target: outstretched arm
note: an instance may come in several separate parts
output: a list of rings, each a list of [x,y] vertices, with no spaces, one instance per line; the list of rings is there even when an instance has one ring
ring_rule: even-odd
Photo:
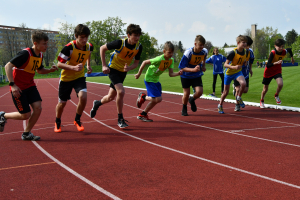
[[[141,65],[137,74],[135,74],[135,78],[138,79],[140,76],[144,68],[147,64],[151,64],[150,60],[147,60],[143,61]]]

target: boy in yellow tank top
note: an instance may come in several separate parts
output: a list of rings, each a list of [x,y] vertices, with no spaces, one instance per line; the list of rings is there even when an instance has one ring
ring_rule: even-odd
[[[92,72],[90,65],[90,57],[93,50],[93,45],[87,42],[90,34],[90,30],[86,25],[78,24],[74,31],[76,40],[74,40],[69,43],[63,48],[58,57],[58,67],[62,69],[60,81],[59,86],[59,101],[56,107],[56,118],[54,132],[61,132],[61,117],[65,106],[66,106],[67,101],[72,98],[70,97],[73,87],[76,92],[79,99],[78,105],[77,106],[75,119],[74,124],[77,128],[78,131],[85,131],[80,119],[86,105],[87,99],[87,94],[86,79],[84,76],[84,67],[87,62],[87,74]]]
[[[108,74],[111,81],[110,88],[108,94],[100,100],[95,100],[93,103],[93,107],[90,112],[91,118],[95,117],[97,111],[100,105],[108,103],[112,101],[116,98],[116,103],[118,115],[118,126],[121,128],[125,128],[128,126],[125,121],[123,117],[123,99],[125,94],[125,90],[123,86],[123,82],[126,77],[127,72],[137,67],[139,62],[142,50],[142,46],[139,42],[140,36],[143,33],[139,25],[131,24],[127,28],[126,34],[128,38],[121,40],[116,40],[112,42],[106,44],[100,47],[100,55],[102,62],[102,69],[103,73]],[[116,49],[112,55],[107,67],[105,57],[105,52],[112,49]],[[134,59],[133,65],[130,65],[133,59]]]
[[[224,91],[220,99],[220,102],[218,106],[218,111],[220,114],[224,114],[223,108],[222,105],[229,91],[231,81],[236,79],[239,83],[240,84],[240,88],[239,92],[236,97],[236,104],[234,112],[235,111],[240,111],[240,107],[244,108],[245,104],[243,102],[241,97],[245,87],[246,86],[246,82],[242,72],[242,67],[246,61],[249,52],[246,48],[247,44],[247,37],[245,36],[240,35],[236,38],[237,44],[237,48],[230,52],[224,65],[225,69],[224,85]]]
[[[36,71],[40,74],[46,74],[57,70],[57,66],[53,66],[49,69],[45,69],[42,64],[43,60],[43,56],[42,52],[45,52],[47,49],[48,38],[47,34],[40,31],[34,31],[31,36],[33,47],[31,48],[26,48],[21,51],[13,58],[6,64],[5,69],[9,82],[12,98],[18,112],[6,113],[2,111],[0,113],[0,132],[4,131],[4,126],[7,119],[22,120],[28,120],[28,122],[21,137],[23,141],[24,140],[28,140],[35,141],[41,138],[32,134],[31,131],[33,127],[39,118],[42,109],[41,104],[42,100],[36,86],[34,82],[34,76]],[[32,108],[32,113],[30,108],[30,107]]]

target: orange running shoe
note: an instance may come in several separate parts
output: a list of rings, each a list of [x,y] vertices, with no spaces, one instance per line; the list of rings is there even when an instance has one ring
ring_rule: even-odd
[[[74,121],[74,125],[76,126],[78,131],[84,131],[84,127],[82,125],[80,121]]]
[[[57,123],[55,121],[55,125],[54,132],[59,133],[61,132],[61,124],[58,129],[57,127]]]

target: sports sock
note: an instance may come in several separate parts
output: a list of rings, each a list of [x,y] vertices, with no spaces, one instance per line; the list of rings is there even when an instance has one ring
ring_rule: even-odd
[[[187,109],[187,105],[183,104],[183,108],[186,109]]]
[[[121,113],[122,114],[118,114],[118,119],[120,119],[118,120],[123,119],[123,114]]]
[[[59,129],[61,124],[61,119],[60,118],[56,118],[57,129]]]
[[[264,99],[259,100],[262,102],[264,102]]]
[[[147,113],[143,111],[141,114],[142,115],[147,115]]]
[[[279,94],[275,93],[275,97],[279,96],[277,95]]]
[[[237,99],[238,101],[242,98],[241,97],[237,95],[236,97],[236,101]]]
[[[76,113],[75,121],[80,121],[81,115],[80,115]]]

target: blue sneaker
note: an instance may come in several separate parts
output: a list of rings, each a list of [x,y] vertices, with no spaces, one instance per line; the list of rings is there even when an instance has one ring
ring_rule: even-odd
[[[4,131],[4,127],[6,122],[6,120],[4,116],[5,112],[1,111],[0,114],[0,132],[3,132]]]
[[[245,108],[245,105],[241,97],[240,98],[239,100],[236,98],[237,101],[242,108]]]
[[[222,105],[218,105],[218,110],[219,114],[224,114],[223,108]]]

